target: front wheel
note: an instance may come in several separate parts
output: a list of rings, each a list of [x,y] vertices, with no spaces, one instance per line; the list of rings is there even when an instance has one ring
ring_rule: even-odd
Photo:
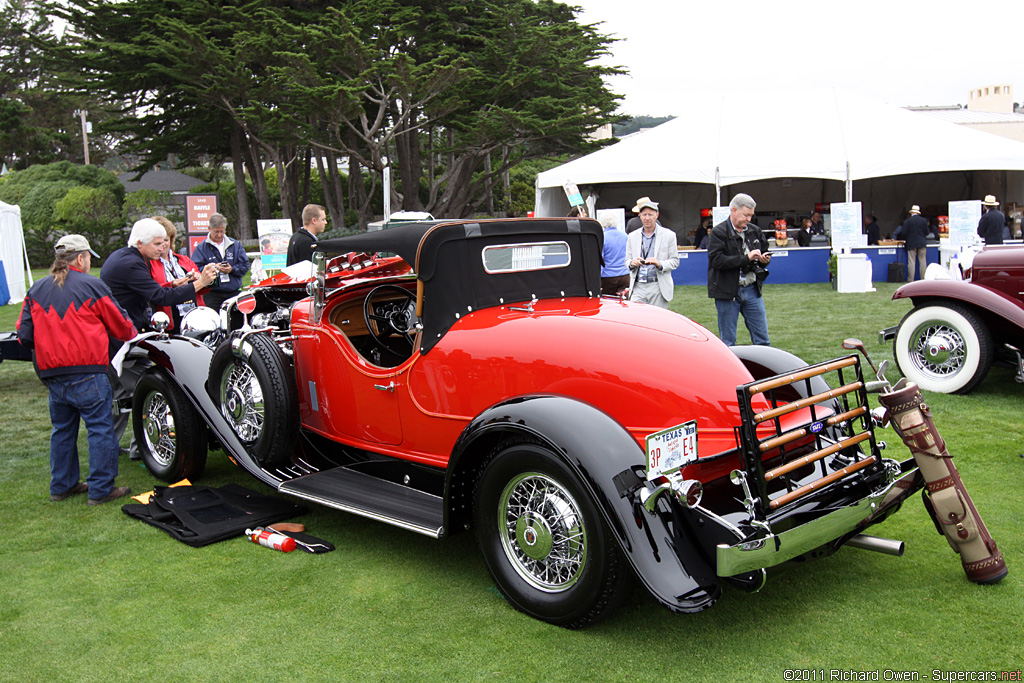
[[[214,399],[222,414],[255,461],[262,467],[274,467],[287,464],[298,440],[298,426],[299,422],[297,392],[293,375],[283,354],[273,339],[264,334],[251,334],[242,341],[241,356],[234,354],[231,338],[221,344],[212,358],[209,375],[214,392]]]
[[[569,628],[581,628],[602,618],[621,602],[628,588],[628,568],[616,542],[591,498],[569,467],[541,444],[513,441],[500,445],[483,471],[475,502],[475,520],[479,543],[487,566],[500,591],[515,608],[535,618]]]
[[[954,304],[918,306],[905,316],[901,322],[894,343],[894,356],[902,374],[922,389],[944,393],[969,393],[985,378],[993,362],[993,342],[987,326],[976,314],[966,307]]]
[[[175,482],[185,479],[195,480],[200,477],[205,467],[207,456],[207,439],[204,427],[195,409],[181,389],[160,370],[151,370],[141,377],[134,390],[133,405],[133,428],[135,440],[144,464],[151,474],[160,481]]]

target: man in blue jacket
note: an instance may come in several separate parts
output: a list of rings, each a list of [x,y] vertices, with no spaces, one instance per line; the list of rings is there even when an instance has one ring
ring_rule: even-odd
[[[215,266],[219,276],[209,291],[203,294],[205,305],[218,311],[224,301],[235,296],[240,292],[242,280],[251,265],[241,243],[232,239],[226,235],[226,218],[217,212],[210,216],[208,238],[198,244],[192,255],[192,259],[198,268],[203,269],[211,263]]]
[[[74,494],[88,493],[88,504],[97,505],[129,495],[129,487],[114,487],[118,469],[118,447],[111,410],[112,390],[107,376],[108,356],[108,335],[126,342],[136,335],[136,329],[126,313],[113,298],[110,290],[103,281],[89,274],[93,253],[85,237],[67,234],[58,241],[49,276],[35,283],[27,294],[16,326],[20,344],[32,349],[37,373],[48,389],[50,414],[53,427],[50,442],[50,501],[62,501]],[[77,446],[79,418],[86,424],[89,452],[89,474],[86,482],[79,481],[80,470]]]

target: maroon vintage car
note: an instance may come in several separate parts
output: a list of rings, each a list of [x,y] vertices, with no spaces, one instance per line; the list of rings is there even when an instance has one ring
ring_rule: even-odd
[[[981,384],[994,362],[1016,367],[1016,380],[1024,383],[1024,246],[987,247],[975,256],[963,274],[964,280],[948,279],[920,280],[899,288],[893,295],[893,299],[910,298],[915,306],[898,325],[879,332],[882,340],[894,338],[894,355],[901,372],[923,389],[944,393],[968,393]]]
[[[427,221],[318,243],[308,278],[279,275],[226,302],[221,312],[198,308],[184,320],[182,336],[158,335],[135,342],[127,359],[146,368],[135,390],[133,420],[144,462],[156,477],[170,481],[202,474],[210,434],[234,462],[277,491],[437,538],[472,528],[497,587],[518,610],[552,623],[579,628],[609,613],[637,579],[663,604],[678,612],[698,612],[717,602],[725,582],[753,591],[763,586],[766,568],[794,559],[824,556],[846,544],[892,552],[900,545],[861,534],[892,513],[923,484],[913,461],[884,458],[875,435],[859,358],[853,354],[811,367],[785,351],[764,347],[726,347],[709,331],[673,311],[599,295],[603,228],[594,220]]]

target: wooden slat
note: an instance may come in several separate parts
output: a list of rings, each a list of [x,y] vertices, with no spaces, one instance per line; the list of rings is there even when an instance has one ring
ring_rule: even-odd
[[[862,382],[858,381],[843,386],[802,399],[784,405],[755,415],[753,419],[756,424],[764,422],[814,404],[820,403],[826,400],[854,392],[860,389],[864,386]]]
[[[771,481],[780,476],[805,465],[812,463],[837,452],[847,447],[852,446],[867,440],[871,436],[871,432],[864,432],[840,441],[825,448],[806,455],[766,472],[765,477],[765,481]]]
[[[857,462],[832,474],[810,483],[771,501],[769,505],[770,509],[774,510],[808,494],[841,479],[846,476],[862,469],[876,462],[876,457],[872,455],[862,460]]]
[[[841,368],[848,367],[856,363],[856,357],[851,356],[847,358],[832,362],[816,368],[807,369],[748,387],[748,392],[752,395],[776,388],[812,377],[824,374]]]
[[[810,432],[805,428],[796,429],[760,443],[759,447],[761,452],[763,453],[796,440],[807,435]],[[859,417],[867,413],[867,409],[864,405],[859,407],[831,417],[826,420],[826,425],[830,426]]]

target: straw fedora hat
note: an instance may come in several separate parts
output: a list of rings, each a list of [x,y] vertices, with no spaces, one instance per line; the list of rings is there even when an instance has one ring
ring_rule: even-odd
[[[994,195],[988,194],[982,202],[983,205],[990,206],[998,206],[998,203]]]
[[[659,211],[658,204],[652,201],[649,197],[645,196],[638,199],[636,204],[631,211],[634,213],[639,213],[641,209],[647,207],[651,208],[656,211]]]
[[[912,205],[912,206],[909,211],[910,214],[920,214],[921,212],[919,205]]]

